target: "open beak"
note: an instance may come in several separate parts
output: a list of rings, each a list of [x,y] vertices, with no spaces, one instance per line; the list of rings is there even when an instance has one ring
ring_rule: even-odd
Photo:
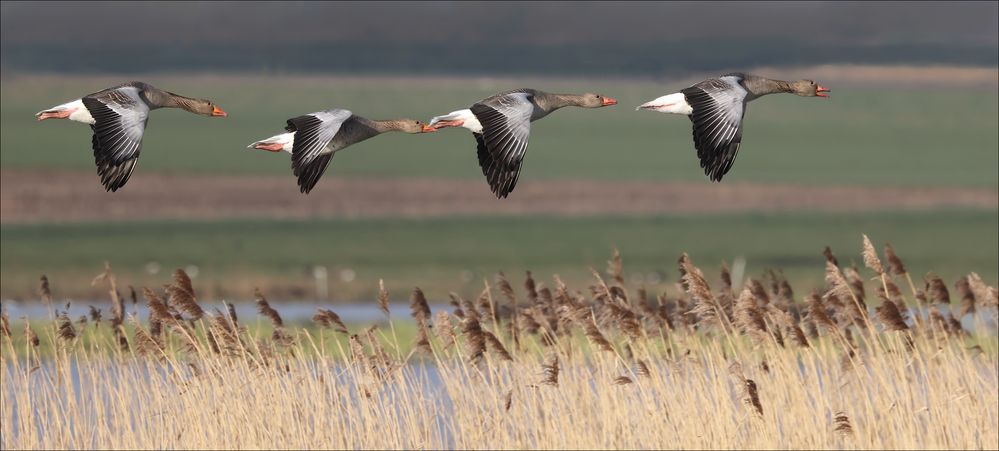
[[[827,97],[828,99],[829,95],[827,94],[822,94],[827,92],[831,92],[829,89],[824,87],[820,85],[817,85],[816,94],[816,96],[823,97]]]
[[[211,114],[212,116],[221,117],[227,117],[227,113],[221,109],[217,106],[213,106],[213,110]]]
[[[421,133],[426,133],[438,131],[437,130],[436,128],[423,124],[425,125],[422,125]]]
[[[617,100],[608,97],[604,97],[602,102],[602,106],[609,106],[618,104]]]

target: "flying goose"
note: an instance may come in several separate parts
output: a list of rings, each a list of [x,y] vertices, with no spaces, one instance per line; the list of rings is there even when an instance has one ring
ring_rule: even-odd
[[[528,145],[531,123],[562,107],[573,106],[588,108],[597,108],[616,104],[617,100],[596,94],[554,94],[532,89],[518,89],[497,94],[477,102],[468,109],[460,110],[432,118],[429,125],[436,129],[451,127],[462,127],[470,130],[476,139],[479,163],[493,193],[499,198],[506,198],[516,185]]]
[[[739,73],[733,73],[702,81],[677,93],[659,97],[635,108],[654,111],[687,115],[693,124],[693,139],[702,168],[712,181],[720,181],[731,168],[740,146],[742,137],[742,123],[747,103],[764,95],[776,93],[791,93],[805,97],[828,97],[829,90],[808,79],[790,82]]]
[[[125,185],[133,171],[140,153],[144,132],[150,111],[159,108],[180,108],[193,113],[208,116],[227,117],[226,113],[209,100],[189,98],[158,89],[146,83],[134,81],[85,96],[81,98],[36,113],[37,120],[54,119],[64,119],[89,124],[93,131],[92,144],[96,165],[103,185],[107,191],[113,192]]]
[[[410,119],[384,120],[373,120],[355,115],[350,110],[334,108],[288,119],[285,133],[252,143],[247,147],[275,152],[286,151],[292,154],[292,167],[302,193],[309,193],[316,184],[336,152],[352,145],[386,132],[399,131],[413,134],[432,132],[436,130],[419,121]]]

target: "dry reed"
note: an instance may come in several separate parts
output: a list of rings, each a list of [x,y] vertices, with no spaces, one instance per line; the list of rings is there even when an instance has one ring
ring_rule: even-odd
[[[683,291],[631,298],[617,253],[608,263],[609,285],[597,273],[593,290],[573,291],[556,276],[552,289],[544,288],[529,272],[524,285],[530,305],[518,305],[511,285],[501,276],[495,285],[509,302],[497,307],[488,284],[476,304],[452,294],[453,312],[432,312],[422,292],[415,288],[411,301],[421,359],[408,363],[399,339],[382,334],[373,326],[349,337],[347,325],[331,310],[318,309],[313,321],[336,334],[287,329],[276,309],[258,292],[258,309],[282,335],[254,338],[239,322],[231,303],[195,319],[194,287],[177,274],[167,291],[170,303],[154,290],[143,289],[150,311],[148,327],[124,311],[112,290],[112,322],[132,336],[132,348],[86,341],[95,330],[77,331],[64,310],[55,317],[44,338],[61,344],[50,365],[39,364],[39,337],[26,321],[24,336],[11,336],[6,312],[2,317],[3,379],[0,431],[3,449],[98,448],[568,448],[996,448],[999,389],[995,378],[999,351],[989,330],[964,331],[953,316],[936,309],[948,296],[939,278],[927,278],[926,296],[933,299],[925,323],[909,323],[903,313],[906,294],[886,283],[903,268],[886,249],[887,274],[871,262],[885,300],[874,310],[878,327],[870,326],[859,271],[840,268],[827,247],[826,285],[797,301],[789,284],[778,271],[767,271],[763,279],[748,279],[735,299],[723,274],[720,292],[713,292],[686,254],[679,259]],[[956,285],[958,295],[970,297],[979,324],[995,313],[994,289],[973,272]],[[386,286],[379,282],[379,308],[388,316]],[[890,337],[905,337],[905,352],[894,346]],[[102,280],[111,283],[110,267]]]

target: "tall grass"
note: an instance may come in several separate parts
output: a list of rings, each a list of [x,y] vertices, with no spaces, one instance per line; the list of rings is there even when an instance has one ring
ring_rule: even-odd
[[[828,251],[824,288],[797,295],[778,271],[735,287],[725,268],[716,284],[685,253],[678,262],[682,286],[677,292],[653,295],[641,287],[627,286],[623,259],[615,253],[604,273],[593,271],[593,283],[584,290],[568,288],[556,274],[549,285],[530,274],[520,290],[502,272],[475,300],[452,295],[452,311],[431,312],[421,289],[412,291],[412,314],[419,330],[413,343],[399,342],[395,318],[384,303],[389,328],[349,329],[331,309],[316,312],[317,332],[288,327],[262,294],[257,297],[260,313],[275,326],[270,337],[251,333],[232,309],[204,309],[189,279],[179,270],[164,291],[143,290],[151,315],[143,322],[115,307],[111,320],[121,339],[83,340],[91,326],[69,320],[57,308],[52,324],[41,330],[19,330],[3,317],[2,445],[4,449],[71,448],[825,448],[967,448],[999,448],[999,389],[995,332],[996,291],[973,272],[954,285],[963,307],[950,309],[948,287],[929,276],[922,287],[912,284],[895,249],[886,251],[887,270],[872,243],[864,237],[864,268],[842,267]],[[56,343],[52,358],[41,359],[33,333]],[[976,325],[972,331],[962,327],[959,316],[970,315]],[[108,270],[101,279],[115,292],[113,275]]]

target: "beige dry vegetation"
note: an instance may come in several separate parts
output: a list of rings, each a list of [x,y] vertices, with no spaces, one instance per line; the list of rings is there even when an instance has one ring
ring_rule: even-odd
[[[550,286],[530,275],[519,289],[501,272],[477,300],[452,296],[453,311],[431,313],[422,290],[413,290],[411,308],[419,329],[415,343],[400,343],[393,320],[385,328],[349,329],[332,310],[320,310],[315,317],[320,332],[289,328],[261,293],[256,300],[261,314],[275,326],[270,337],[253,336],[231,308],[209,310],[202,308],[189,278],[179,269],[165,291],[143,290],[152,315],[145,323],[125,315],[113,273],[108,270],[94,282],[106,283],[115,306],[110,315],[116,338],[101,342],[84,342],[76,325],[52,308],[53,326],[44,331],[19,330],[3,317],[2,449],[78,448],[527,448],[902,449],[935,448],[996,449],[999,396],[997,389],[996,290],[971,273],[955,286],[955,304],[951,304],[947,285],[930,275],[921,287],[914,284],[894,248],[884,251],[887,271],[873,243],[864,236],[863,257],[868,269],[842,267],[827,248],[826,287],[808,294],[796,293],[778,271],[735,288],[726,267],[715,286],[686,254],[679,259],[683,290],[657,295],[626,285],[622,258],[615,252],[604,274],[593,270],[593,283],[584,292],[569,288],[555,275]],[[31,338],[37,333],[56,346],[53,358],[42,360]],[[952,313],[959,307],[977,326],[969,332]],[[383,285],[378,299],[389,299]]]

